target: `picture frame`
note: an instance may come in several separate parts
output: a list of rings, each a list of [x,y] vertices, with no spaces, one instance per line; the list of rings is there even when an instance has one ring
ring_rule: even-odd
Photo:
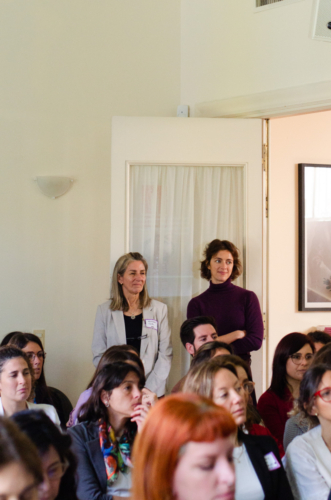
[[[331,311],[331,165],[321,164],[299,163],[298,168],[299,198],[299,311]]]

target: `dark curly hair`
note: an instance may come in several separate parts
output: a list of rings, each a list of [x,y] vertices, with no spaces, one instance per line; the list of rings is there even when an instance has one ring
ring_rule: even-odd
[[[204,255],[205,259],[200,262],[201,264],[200,271],[201,277],[209,281],[211,278],[211,273],[208,267],[213,256],[216,255],[219,251],[226,250],[230,252],[233,258],[233,268],[232,273],[230,278],[232,282],[241,275],[242,271],[242,266],[241,262],[239,258],[239,251],[237,247],[232,243],[227,240],[215,239],[206,245],[203,255]]]

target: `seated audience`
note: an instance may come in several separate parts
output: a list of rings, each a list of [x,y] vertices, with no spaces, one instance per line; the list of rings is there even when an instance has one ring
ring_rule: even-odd
[[[133,459],[134,464],[133,475],[133,487],[132,500],[213,500],[218,499],[233,500],[235,491],[235,479],[232,453],[235,437],[236,427],[232,417],[226,410],[217,406],[210,400],[191,394],[177,394],[164,398],[152,409],[146,420],[146,424],[134,444]]]
[[[55,424],[60,425],[59,418],[55,408],[51,405],[45,404],[36,404],[28,401],[32,390],[34,372],[26,353],[14,346],[7,345],[0,348],[0,390],[1,394],[0,401],[0,415],[10,416],[16,413],[27,409],[42,410],[46,413]]]
[[[14,345],[24,351],[27,355],[30,361],[34,371],[34,378],[35,382],[31,396],[31,401],[38,404],[49,404],[55,407],[60,419],[62,428],[65,429],[72,407],[71,402],[63,392],[55,388],[47,386],[44,371],[44,365],[46,354],[44,351],[42,343],[39,337],[30,333],[15,332],[15,334],[9,340],[7,345]]]
[[[198,349],[203,345],[210,342],[215,341],[218,337],[216,330],[216,323],[214,318],[209,316],[196,316],[198,317],[190,318],[183,322],[180,329],[180,336],[182,344],[189,354],[193,357],[197,354]],[[185,381],[185,375],[173,388],[171,392],[174,393],[181,391]],[[231,347],[229,347],[224,342],[225,348],[228,352],[232,353]]]
[[[298,398],[300,383],[304,374],[311,364],[315,350],[313,342],[306,335],[294,332],[287,335],[281,339],[276,348],[273,360],[272,369],[272,378],[270,387],[260,398],[258,402],[257,408],[265,424],[272,434],[278,441],[283,442],[284,431],[289,412],[293,409],[293,401]]]
[[[94,381],[90,398],[81,409],[78,420],[82,422],[67,430],[72,437],[74,450],[78,459],[78,487],[77,492],[79,500],[87,500],[100,498],[109,499],[113,496],[129,496],[131,485],[131,449],[136,433],[141,430],[147,411],[147,407],[141,404],[142,392],[145,382],[145,377],[142,371],[136,365],[120,362],[105,366],[100,370]]]
[[[323,346],[328,344],[331,343],[331,337],[328,333],[321,331],[315,331],[307,334],[307,336],[311,339],[314,344],[315,348],[315,352],[318,352]]]
[[[125,344],[123,345],[113,346],[107,349],[101,358],[94,374],[87,388],[79,397],[76,406],[70,416],[69,422],[67,423],[67,427],[71,427],[76,424],[82,405],[86,403],[91,394],[94,381],[97,375],[102,368],[115,362],[124,362],[135,365],[144,373],[144,367],[135,349],[131,346]],[[142,389],[142,403],[150,405],[154,405],[157,400],[157,396],[146,388]]]
[[[71,438],[66,434],[62,434],[58,427],[42,412],[30,411],[24,411],[12,416],[12,419],[24,434],[33,442],[36,447],[42,463],[44,479],[39,488],[41,499],[54,500],[77,500],[75,482],[76,464],[76,460],[70,448],[71,444]]]
[[[9,499],[34,500],[42,499],[39,495],[38,488],[43,480],[43,474],[40,459],[38,456],[36,448],[24,434],[20,432],[16,425],[8,419],[4,418],[0,418],[0,498],[3,500]]]
[[[263,420],[254,406],[251,401],[251,396],[254,390],[255,383],[250,380],[250,371],[247,363],[238,356],[232,355],[228,355],[220,357],[214,357],[215,362],[219,361],[221,365],[226,361],[232,363],[235,367],[238,379],[240,384],[244,390],[243,395],[245,401],[246,413],[246,420],[242,427],[242,430],[247,433],[253,435],[264,435],[272,437],[276,441],[281,459],[284,455],[284,449],[282,443],[277,440],[264,425]]]
[[[246,420],[246,403],[243,389],[238,379],[235,366],[226,360],[227,356],[222,356],[205,363],[189,371],[183,390],[185,392],[192,392],[212,399],[214,403],[227,409],[232,415],[238,427],[236,446],[234,450],[234,458],[236,473],[236,500],[259,499],[265,499],[284,500],[293,498],[286,476],[275,440],[269,436],[259,436],[246,434],[241,429]]]
[[[304,434],[295,438],[289,445],[286,452],[286,469],[295,500],[327,500],[330,492],[331,484],[331,390],[331,363],[312,366],[305,374],[301,383],[298,404],[300,409],[309,419],[313,428]]]
[[[290,417],[287,421],[285,427],[284,438],[283,442],[285,451],[290,443],[295,437],[303,434],[309,430],[311,426],[311,420],[306,417],[306,413],[300,410],[297,402],[290,413]],[[331,365],[331,344],[329,343],[323,346],[314,356],[311,367],[326,363]]]

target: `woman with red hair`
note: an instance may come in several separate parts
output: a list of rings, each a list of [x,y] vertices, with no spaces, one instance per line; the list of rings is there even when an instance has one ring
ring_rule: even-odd
[[[235,439],[236,425],[231,415],[223,408],[216,406],[212,401],[194,394],[175,394],[162,400],[151,410],[141,433],[134,444],[133,457],[134,466],[133,473],[133,500],[211,500],[215,498],[227,500],[233,500],[235,491],[235,476],[232,455]]]

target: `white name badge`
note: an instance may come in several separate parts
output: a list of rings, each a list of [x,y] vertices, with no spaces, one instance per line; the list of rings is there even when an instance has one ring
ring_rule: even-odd
[[[145,319],[144,322],[145,320],[145,325],[147,328],[151,328],[155,330],[159,329],[158,328],[158,324],[157,320],[151,319]]]
[[[270,452],[264,456],[268,469],[271,471],[275,470],[280,468],[281,466],[278,461],[273,452]]]

